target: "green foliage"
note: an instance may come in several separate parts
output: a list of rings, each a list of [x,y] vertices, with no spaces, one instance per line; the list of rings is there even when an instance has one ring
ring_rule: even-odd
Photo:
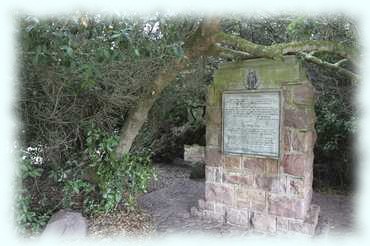
[[[157,99],[149,113],[148,118],[135,140],[133,148],[135,150],[144,147],[150,148],[153,152],[153,158],[155,161],[170,162],[176,158],[183,158],[184,144],[196,144],[205,145],[205,128],[204,119],[207,87],[211,82],[214,69],[211,59],[202,58],[194,62],[188,72],[180,73],[177,77],[175,82],[170,84],[167,88],[162,91],[161,97]]]
[[[339,14],[325,15],[288,15],[284,14],[280,15],[275,15],[255,14],[253,17],[237,16],[233,18],[228,18],[223,21],[223,29],[227,32],[239,35],[248,40],[258,44],[269,45],[279,43],[283,43],[295,41],[314,40],[333,40],[349,47],[354,47],[358,46],[357,39],[357,35],[354,21],[347,16]]]
[[[34,161],[35,153],[31,151],[21,151],[22,155],[19,159],[18,163],[18,167],[16,179],[17,190],[15,194],[15,221],[18,226],[19,231],[23,234],[32,233],[38,233],[48,220],[50,216],[50,211],[46,211],[46,212],[42,209],[35,209],[32,205],[32,194],[29,190],[24,187],[28,186],[25,184],[31,185],[35,184],[37,178],[41,177],[44,170],[38,166]]]
[[[315,110],[317,119],[315,126],[317,134],[317,139],[314,151],[315,155],[314,168],[314,188],[318,190],[334,190],[347,192],[353,190],[353,185],[355,166],[355,161],[353,153],[353,141],[356,130],[357,115],[353,100],[353,95],[356,87],[349,79],[332,72],[311,64],[304,64],[307,70],[311,80],[315,87],[316,93],[316,97]]]
[[[353,182],[354,167],[353,150],[353,136],[356,131],[355,123],[357,120],[352,110],[350,108],[352,104],[335,92],[327,89],[323,91],[316,103],[315,109],[317,117],[316,129],[318,137],[315,149],[316,167],[315,186],[320,189],[327,187],[338,190],[347,191],[351,189]]]
[[[175,59],[183,57],[183,41],[186,33],[177,30],[186,30],[194,23],[188,20],[164,15],[156,14],[148,16],[134,16],[114,15],[110,16],[90,15],[83,13],[78,13],[71,16],[61,16],[44,19],[28,16],[19,18],[19,62],[20,66],[19,101],[17,108],[23,128],[21,139],[25,146],[39,144],[45,146],[45,161],[51,165],[63,165],[71,156],[81,151],[84,141],[83,126],[92,121],[106,131],[112,131],[121,127],[129,109],[134,106],[140,98],[152,92],[152,81],[164,67],[168,66]]]
[[[35,163],[34,153],[30,152],[24,152],[19,164],[17,181],[21,183],[20,188],[16,194],[16,221],[22,234],[29,232],[35,233],[39,232],[45,226],[53,211],[60,208],[70,208],[81,209],[85,214],[90,215],[96,213],[107,213],[112,211],[121,204],[127,209],[132,210],[136,208],[136,196],[141,193],[146,192],[151,179],[155,177],[154,169],[151,165],[150,152],[146,151],[139,153],[130,153],[121,157],[117,157],[116,150],[119,138],[117,134],[110,134],[96,127],[91,127],[87,132],[85,149],[79,159],[72,159],[67,161],[65,165],[51,169],[45,170],[40,165]],[[63,195],[61,200],[53,207],[43,199],[34,197],[34,193],[41,193],[38,189],[38,183],[44,183],[45,178],[48,184],[59,190]],[[36,190],[30,189],[30,187],[36,187]],[[41,175],[45,172],[47,175]]]
[[[146,191],[149,182],[154,175],[154,171],[151,166],[150,153],[147,151],[133,154],[129,153],[121,157],[117,157],[116,152],[116,148],[119,142],[118,134],[110,136],[98,129],[94,129],[88,130],[87,144],[86,153],[88,157],[89,167],[93,169],[96,175],[97,184],[101,198],[98,210],[105,212],[113,211],[123,199],[123,201],[125,206],[130,209],[134,208],[136,204],[135,201],[136,195]]]
[[[50,171],[49,177],[63,186],[63,207],[70,207],[81,208],[85,214],[106,213],[113,211],[120,203],[127,209],[136,209],[136,196],[141,193],[146,192],[150,180],[155,177],[154,169],[151,166],[151,153],[145,150],[140,153],[128,153],[121,157],[117,157],[116,150],[119,141],[119,137],[116,133],[110,134],[94,126],[86,130],[86,143],[82,158],[68,161],[64,167]]]
[[[26,234],[30,232],[33,233],[38,233],[45,226],[47,222],[50,217],[50,213],[46,213],[42,210],[34,209],[32,206],[32,199],[30,194],[27,190],[23,189],[23,190],[18,191],[15,199],[16,205],[15,210],[16,208],[16,220],[15,220],[19,230],[22,234]]]
[[[354,118],[349,118],[349,115],[343,115],[343,106],[344,102],[339,98],[335,95],[327,93],[322,95],[323,97],[316,106],[316,112],[319,124],[318,123],[316,129],[318,134],[320,134],[320,138],[323,142],[321,146],[323,152],[336,152],[340,151],[341,146],[340,145],[349,133],[353,131]],[[344,159],[345,162],[349,160]]]
[[[63,197],[63,206],[68,208],[74,205],[76,205],[73,201],[73,196],[79,195],[82,193],[89,195],[93,190],[93,186],[88,182],[84,180],[80,179],[76,179],[72,180],[68,180],[64,183],[63,192],[64,196]]]
[[[21,177],[23,179],[25,179],[29,177],[32,178],[40,177],[42,173],[43,169],[42,168],[38,168],[35,164],[33,164],[31,159],[27,158],[26,158],[21,161],[23,163],[20,165]]]

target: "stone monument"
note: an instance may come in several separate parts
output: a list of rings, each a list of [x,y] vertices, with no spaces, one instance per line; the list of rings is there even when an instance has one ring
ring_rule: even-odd
[[[206,148],[205,157],[206,167],[205,200],[200,200],[197,208],[192,208],[192,213],[198,216],[212,218],[227,223],[243,226],[252,230],[271,233],[297,232],[313,235],[317,224],[319,211],[319,206],[311,204],[313,172],[313,149],[316,137],[313,87],[301,67],[295,56],[285,56],[281,61],[266,59],[256,59],[222,65],[216,72],[213,84],[209,87],[206,117]]]

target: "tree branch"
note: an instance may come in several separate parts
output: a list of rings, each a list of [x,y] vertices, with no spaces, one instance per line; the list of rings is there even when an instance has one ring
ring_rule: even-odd
[[[232,46],[234,49],[219,47],[220,55],[224,54],[228,57],[232,57],[242,59],[248,59],[261,57],[275,59],[282,59],[283,56],[289,54],[296,54],[302,56],[307,61],[323,66],[334,69],[343,74],[355,80],[359,80],[359,76],[351,71],[350,71],[340,66],[349,60],[353,57],[353,52],[349,49],[338,43],[330,41],[312,40],[297,42],[284,43],[268,46],[256,44],[242,38],[222,32],[215,34],[215,40],[222,45]],[[334,64],[324,61],[313,55],[315,53],[320,51],[331,52],[339,55],[345,58]]]
[[[353,80],[357,81],[359,80],[359,76],[356,74],[340,66],[341,63],[336,62],[338,63],[333,64],[322,60],[317,57],[311,55],[303,52],[300,52],[297,54],[307,61],[318,65],[326,67],[330,69],[335,69],[340,73],[351,78]]]
[[[348,62],[348,59],[342,59],[335,63],[336,66],[341,66],[343,63]]]
[[[321,40],[312,40],[297,42],[284,43],[268,46],[256,44],[240,37],[224,33],[225,32],[220,32],[215,35],[216,42],[226,45],[231,46],[240,51],[248,53],[257,57],[262,57],[276,59],[281,59],[283,55],[292,54],[296,54],[299,52],[324,51],[335,53],[339,55],[348,59],[351,59],[353,55],[351,50],[336,42]]]
[[[219,56],[223,58],[238,60],[249,59],[256,58],[256,57],[248,53],[242,51],[236,50],[230,48],[219,46],[221,45],[216,44],[212,49],[213,54]]]
[[[260,45],[254,43],[240,37],[224,33],[225,32],[220,32],[216,34],[215,35],[215,40],[217,43],[221,43],[221,44],[230,46],[237,50],[251,54],[252,54],[256,57],[276,58],[279,54],[271,53],[271,50],[268,50],[268,46]]]

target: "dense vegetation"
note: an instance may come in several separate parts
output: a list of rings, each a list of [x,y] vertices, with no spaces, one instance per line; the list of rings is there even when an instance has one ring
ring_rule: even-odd
[[[204,109],[207,87],[212,81],[212,74],[219,64],[231,60],[211,56],[194,59],[189,67],[177,75],[173,82],[165,89],[150,111],[148,118],[136,139],[131,152],[122,156],[116,154],[119,139],[118,134],[130,111],[140,100],[154,93],[152,81],[164,70],[173,70],[174,61],[184,59],[184,42],[187,36],[202,19],[183,16],[177,18],[157,14],[149,16],[93,16],[80,13],[72,16],[44,19],[32,17],[21,17],[19,24],[19,62],[21,66],[19,80],[19,98],[17,109],[22,127],[20,134],[20,165],[19,180],[21,190],[17,197],[18,211],[17,219],[24,229],[38,231],[57,208],[66,207],[81,209],[87,215],[111,211],[120,206],[130,209],[135,208],[135,195],[145,191],[151,178],[155,176],[151,164],[151,160],[171,162],[175,157],[182,157],[183,144],[204,144]],[[316,126],[318,137],[315,153],[315,188],[346,190],[352,182],[353,164],[351,153],[351,140],[353,135],[355,118],[352,95],[355,86],[352,78],[337,74],[335,70],[304,62],[309,77],[315,86],[317,96],[316,111],[318,119]],[[348,47],[356,47],[355,26],[350,20],[342,16],[314,17],[280,16],[256,16],[252,18],[236,17],[221,20],[224,31],[247,39],[257,44],[267,45],[302,40],[334,40]],[[328,61],[336,62],[339,58],[323,52],[320,57]],[[345,64],[350,70],[352,64]]]

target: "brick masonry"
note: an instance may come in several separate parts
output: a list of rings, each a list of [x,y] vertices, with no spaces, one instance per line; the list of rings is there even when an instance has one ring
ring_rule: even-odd
[[[307,79],[301,66],[294,56],[286,56],[283,61],[276,61],[265,59],[258,59],[224,65],[215,74],[214,82],[208,89],[206,144],[204,156],[206,164],[206,177],[205,200],[200,200],[197,208],[192,208],[192,214],[203,217],[209,217],[222,222],[243,226],[249,229],[261,232],[274,233],[295,233],[314,234],[320,208],[316,205],[311,205],[313,169],[313,149],[316,139],[316,135],[314,127],[315,120],[314,103],[314,88]],[[255,70],[259,81],[257,89],[267,89],[280,90],[282,98],[281,115],[281,138],[280,156],[277,160],[264,157],[227,154],[222,152],[222,92],[229,90],[245,90],[245,75],[247,68]],[[195,150],[188,150],[196,156],[200,153]]]

